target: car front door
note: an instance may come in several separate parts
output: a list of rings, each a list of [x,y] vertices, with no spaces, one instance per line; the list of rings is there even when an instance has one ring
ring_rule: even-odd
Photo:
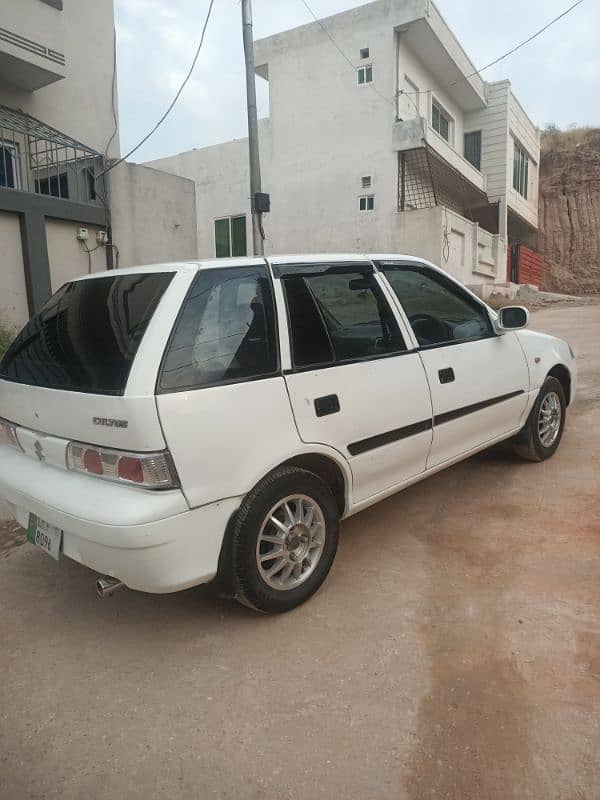
[[[289,364],[284,374],[299,434],[304,442],[324,444],[334,448],[348,460],[353,476],[353,500],[357,504],[423,472],[431,443],[431,401],[424,369],[418,352],[408,352],[396,315],[386,297],[387,289],[369,261],[347,263],[287,264],[272,258],[273,271],[286,316],[290,342]]]
[[[378,265],[385,275],[404,310],[419,346],[419,351],[430,386],[433,408],[433,441],[427,464],[428,468],[434,467],[512,432],[522,426],[527,405],[530,379],[526,359],[515,333],[495,335],[486,307],[444,274],[425,265],[382,260]]]

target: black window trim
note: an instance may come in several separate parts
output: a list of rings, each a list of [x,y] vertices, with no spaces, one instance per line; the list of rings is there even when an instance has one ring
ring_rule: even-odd
[[[272,265],[273,276],[279,279],[285,277],[299,277],[318,274],[330,274],[343,273],[351,269],[357,272],[362,272],[366,274],[374,274],[375,270],[373,263],[361,260],[356,262],[352,261],[334,262],[332,263],[327,261],[277,264]]]
[[[377,293],[376,300],[386,304],[405,349],[391,352],[346,359],[335,360],[335,351],[328,327],[323,317],[320,305],[316,299],[310,286],[308,287],[317,308],[319,316],[324,326],[334,360],[296,367],[293,360],[292,328],[287,293],[283,284],[282,293],[285,305],[290,358],[292,364],[291,368],[283,370],[282,375],[286,375],[333,368],[406,355],[415,353],[416,349],[410,347],[398,322],[395,311],[375,277],[378,270],[375,262],[337,262],[333,265],[328,266],[327,262],[299,264],[272,265],[273,273],[277,279],[288,277],[299,277],[326,274],[343,274],[351,269],[374,277]]]
[[[280,377],[284,374],[281,367],[281,354],[279,332],[279,325],[277,305],[273,281],[269,266],[265,263],[261,264],[232,266],[217,266],[210,269],[198,269],[191,282],[182,301],[176,318],[174,322],[162,354],[155,382],[155,396],[203,390],[223,386],[228,386],[243,383],[247,383]],[[202,273],[210,271],[227,272],[235,270],[259,271],[265,269],[271,292],[271,297],[274,315],[274,327],[276,354],[276,368],[273,372],[254,376],[216,381],[199,386],[192,385],[167,389],[160,386],[160,382],[164,366],[171,344],[189,298],[196,282]]]
[[[477,298],[464,291],[460,285],[428,265],[408,260],[394,260],[380,259],[373,262],[378,271],[382,274],[400,307],[412,334],[418,345],[409,352],[420,352],[438,348],[454,346],[495,338],[496,336],[489,314],[488,307]],[[487,335],[426,345],[419,345],[402,302],[397,296],[385,274],[385,268],[398,269],[407,269],[414,272],[420,272],[435,279],[444,287],[455,293],[458,291],[471,306],[483,310],[487,321],[489,331]]]

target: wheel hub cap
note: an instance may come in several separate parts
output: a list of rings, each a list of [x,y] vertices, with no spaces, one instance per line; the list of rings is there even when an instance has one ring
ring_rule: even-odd
[[[554,392],[549,392],[544,398],[540,407],[538,418],[538,432],[540,441],[544,447],[551,447],[555,442],[559,434],[562,420],[562,409],[558,395]]]
[[[292,589],[304,582],[314,571],[323,551],[326,531],[323,511],[314,499],[304,495],[293,495],[285,498],[272,507],[264,521],[257,540],[256,555],[259,572],[266,584],[279,590]]]

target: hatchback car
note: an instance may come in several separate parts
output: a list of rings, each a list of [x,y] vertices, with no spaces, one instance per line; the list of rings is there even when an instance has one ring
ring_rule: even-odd
[[[248,605],[264,612],[286,612],[313,595],[328,574],[337,550],[339,521],[409,485],[501,440],[512,439],[518,454],[536,462],[550,457],[559,445],[576,378],[573,354],[565,341],[525,330],[527,310],[513,306],[496,313],[450,276],[424,260],[397,255],[328,255],[237,259],[140,267],[87,276],[64,285],[16,338],[0,364],[0,417],[4,442],[0,450],[0,492],[32,542],[57,559],[64,555],[106,576],[97,583],[101,594],[121,585],[147,592],[174,592],[219,578],[223,588]]]

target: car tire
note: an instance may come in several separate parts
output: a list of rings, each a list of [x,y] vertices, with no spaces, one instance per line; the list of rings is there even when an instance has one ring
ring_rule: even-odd
[[[232,581],[236,599],[255,610],[272,614],[289,611],[304,602],[317,591],[329,573],[337,551],[339,527],[339,513],[335,499],[329,487],[316,474],[294,467],[280,467],[261,481],[244,499],[234,522],[231,544]]]
[[[564,391],[560,382],[555,378],[550,376],[544,381],[526,424],[514,443],[513,448],[516,454],[524,460],[540,462],[549,458],[556,452],[561,440],[565,422],[566,412],[566,404]]]

